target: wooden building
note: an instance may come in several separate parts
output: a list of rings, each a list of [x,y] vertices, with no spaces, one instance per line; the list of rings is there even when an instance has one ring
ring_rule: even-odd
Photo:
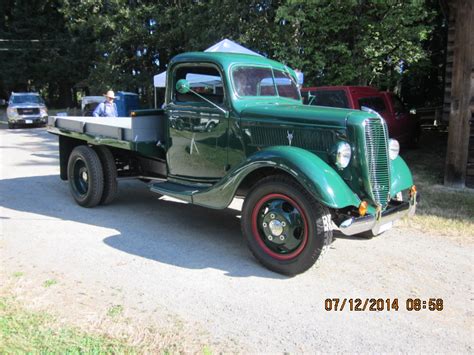
[[[449,120],[449,132],[445,173],[445,185],[456,187],[474,187],[474,0],[440,0],[447,13],[449,21],[445,83],[445,90],[443,112],[443,120]]]

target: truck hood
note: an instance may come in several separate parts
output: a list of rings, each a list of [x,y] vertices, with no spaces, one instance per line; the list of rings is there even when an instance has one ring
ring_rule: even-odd
[[[45,108],[46,106],[42,104],[28,103],[20,103],[16,104],[11,104],[7,107],[14,108]]]
[[[357,110],[334,108],[318,106],[310,106],[299,104],[283,104],[277,103],[265,104],[263,103],[252,106],[245,107],[241,112],[241,118],[252,120],[270,119],[274,122],[279,120],[282,123],[290,121],[293,124],[300,124],[305,125],[310,124],[318,124],[341,128],[346,128],[348,117],[352,114],[362,112]]]

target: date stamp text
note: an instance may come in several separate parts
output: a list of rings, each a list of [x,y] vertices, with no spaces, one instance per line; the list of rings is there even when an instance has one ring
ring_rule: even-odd
[[[391,298],[326,298],[324,304],[325,310],[338,312],[347,311],[363,312],[368,311],[376,312],[379,311],[397,311],[402,310],[419,312],[417,311],[442,311],[444,306],[444,302],[442,298],[430,298],[426,299],[416,298],[408,298],[405,300],[401,300],[398,298],[389,299]]]

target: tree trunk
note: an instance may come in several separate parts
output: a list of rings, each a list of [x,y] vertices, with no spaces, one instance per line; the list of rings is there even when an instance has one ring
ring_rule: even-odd
[[[454,46],[453,69],[451,89],[451,103],[449,119],[449,131],[444,181],[446,186],[461,188],[465,186],[469,146],[470,125],[469,123],[471,115],[470,108],[470,101],[473,94],[471,91],[471,76],[474,66],[474,2],[471,0],[458,0],[450,4],[450,11],[455,11],[455,33]]]
[[[58,107],[63,108],[73,107],[74,105],[72,95],[72,85],[69,83],[65,82],[61,82],[60,84],[59,82],[58,104],[57,102]]]

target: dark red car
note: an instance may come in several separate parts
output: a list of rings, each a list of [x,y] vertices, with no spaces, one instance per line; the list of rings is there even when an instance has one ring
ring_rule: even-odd
[[[325,106],[355,109],[359,110],[363,107],[367,107],[376,111],[384,118],[387,123],[390,137],[397,139],[401,145],[408,146],[415,146],[419,140],[420,130],[420,126],[417,117],[409,112],[399,98],[392,93],[379,91],[373,87],[359,86],[323,86],[321,87],[310,87],[301,89],[301,93],[305,104],[312,105]]]

